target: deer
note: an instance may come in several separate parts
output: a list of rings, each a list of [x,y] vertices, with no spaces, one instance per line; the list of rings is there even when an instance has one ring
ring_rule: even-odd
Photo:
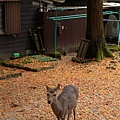
[[[78,90],[75,86],[71,85],[68,85],[64,87],[62,92],[58,95],[58,91],[60,88],[60,84],[58,84],[57,87],[53,88],[49,87],[46,85],[47,93],[47,101],[49,105],[50,103],[53,112],[57,118],[59,120],[65,120],[67,117],[67,120],[71,119],[70,118],[70,116],[72,113],[73,111],[74,119],[75,120],[76,120],[76,109],[75,111],[77,104],[78,94]]]

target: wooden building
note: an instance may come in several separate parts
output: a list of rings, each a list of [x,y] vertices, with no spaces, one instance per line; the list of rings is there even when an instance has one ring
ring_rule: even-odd
[[[35,27],[36,25],[36,18],[38,9],[38,5],[37,7],[33,5],[32,4],[33,0],[0,0],[0,59],[4,59],[9,58],[13,55],[13,53],[17,52],[21,52],[32,48],[31,41],[29,34],[29,29]]]
[[[4,59],[9,58],[15,53],[21,53],[26,51],[27,50],[33,50],[33,43],[29,34],[29,29],[34,28],[39,26],[39,27],[43,26],[43,29],[40,34],[41,34],[44,45],[44,46],[47,50],[46,52],[52,51],[53,49],[54,26],[54,21],[50,20],[48,20],[47,16],[53,16],[55,15],[55,11],[48,11],[43,12],[39,11],[40,6],[32,4],[34,3],[32,2],[36,0],[0,0],[0,59]],[[59,30],[60,30],[57,36],[57,49],[61,49],[64,51],[72,51],[73,47],[75,49],[77,48],[82,37],[85,37],[86,25],[85,26],[86,21],[83,17],[83,21],[82,19],[76,19],[60,21],[58,23]],[[57,14],[62,15],[66,15],[84,13],[86,12],[83,10],[70,10],[68,11],[62,11]]]
[[[71,18],[67,20],[58,20],[57,23],[57,28],[56,43],[56,47],[57,51],[62,52],[67,52],[67,53],[75,51],[79,46],[80,42],[82,38],[85,38],[86,32],[86,17],[82,18],[75,18],[77,19]],[[54,51],[54,36],[55,38],[54,32],[55,22],[54,20],[50,20],[47,18],[52,17],[56,17],[56,11],[52,11],[48,12],[40,12],[39,15],[39,23],[38,23],[40,27],[44,27],[43,28],[41,31],[42,34],[42,38],[44,42],[44,47],[47,48],[47,51],[45,52],[49,52]],[[84,14],[86,13],[86,9],[75,10],[73,9],[71,10],[59,11],[57,12],[57,16],[61,17],[62,16],[66,16],[80,14]]]

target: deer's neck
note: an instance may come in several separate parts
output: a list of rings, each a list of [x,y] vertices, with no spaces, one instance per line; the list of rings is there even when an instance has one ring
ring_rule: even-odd
[[[60,110],[61,112],[60,104],[57,98],[56,98],[52,104],[51,105],[52,109],[55,114],[59,114]]]

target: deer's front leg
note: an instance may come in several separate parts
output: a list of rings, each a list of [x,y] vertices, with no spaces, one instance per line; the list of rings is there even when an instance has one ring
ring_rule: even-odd
[[[73,112],[74,116],[74,120],[76,120],[76,112],[74,107]]]

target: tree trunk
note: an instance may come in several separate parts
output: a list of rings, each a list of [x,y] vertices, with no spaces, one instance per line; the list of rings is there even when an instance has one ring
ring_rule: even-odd
[[[105,39],[104,33],[103,18],[103,0],[88,0],[87,13],[87,29],[86,38],[90,40],[90,43],[86,57],[89,58],[95,58],[100,61],[101,60],[106,56],[113,57],[112,53],[111,53],[106,44]]]

